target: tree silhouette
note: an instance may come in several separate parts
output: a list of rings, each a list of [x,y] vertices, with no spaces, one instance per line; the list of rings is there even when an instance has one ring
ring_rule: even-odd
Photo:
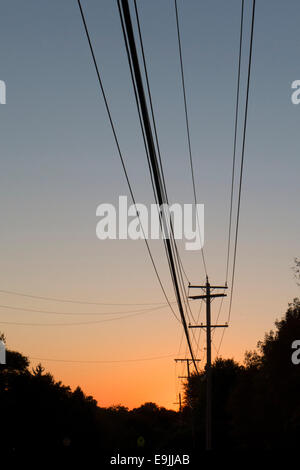
[[[295,266],[293,268],[295,277],[298,282],[297,283],[300,287],[300,259],[296,258],[295,259]]]
[[[205,436],[206,380],[205,369],[198,375],[192,374],[185,386],[184,405],[182,413],[160,407],[151,401],[131,410],[119,404],[108,408],[99,407],[93,397],[86,395],[79,386],[74,390],[58,381],[39,364],[32,369],[27,357],[18,352],[7,349],[7,364],[0,365],[0,412],[2,428],[5,432],[1,437],[1,448],[19,456],[36,453],[37,449],[45,455],[65,454],[69,456],[86,455],[105,456],[120,453],[124,455],[141,455],[157,453],[192,453],[204,450]],[[275,328],[266,334],[263,340],[259,342],[255,351],[247,351],[243,366],[231,359],[217,358],[212,366],[213,444],[213,449],[225,449],[246,450],[253,449],[272,450],[297,448],[300,434],[300,406],[299,402],[300,378],[300,366],[295,365],[291,359],[293,353],[292,344],[295,340],[300,340],[300,299],[294,299],[283,318],[275,322]]]
[[[247,353],[246,357],[244,374],[231,399],[232,420],[234,437],[240,447],[271,449],[282,448],[295,448],[299,437],[300,427],[300,410],[299,401],[300,379],[299,367],[293,364],[291,358],[293,352],[291,345],[295,339],[300,339],[300,299],[294,299],[283,318],[275,322],[276,330],[272,330],[264,336],[264,340],[258,343],[258,351],[253,353]]]
[[[243,367],[232,359],[227,359],[217,358],[212,365],[212,399],[213,407],[212,420],[214,424],[214,448],[221,448],[228,446],[228,422],[230,417],[228,410],[228,400],[241,374]],[[194,415],[195,432],[197,436],[197,445],[204,449],[205,441],[205,427],[206,405],[206,374],[204,369],[199,375],[193,374],[185,385],[184,401],[186,406],[191,409]]]

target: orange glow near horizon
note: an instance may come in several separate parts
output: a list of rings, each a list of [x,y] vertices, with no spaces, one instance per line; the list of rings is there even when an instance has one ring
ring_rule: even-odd
[[[177,375],[185,374],[184,368],[174,363],[174,358],[185,357],[185,339],[179,351],[182,329],[167,304],[160,284],[178,315],[168,261],[162,240],[148,239],[155,272],[144,240],[116,239],[98,240],[96,207],[103,203],[113,204],[119,216],[119,197],[133,192],[135,201],[148,207],[156,201],[141,130],[117,5],[109,0],[85,2],[86,16],[118,142],[117,146],[95,71],[76,2],[33,2],[2,2],[0,19],[1,79],[7,83],[7,103],[1,106],[1,210],[0,331],[5,334],[8,348],[31,358],[31,367],[39,362],[59,381],[74,388],[79,385],[85,393],[93,396],[101,407],[122,404],[132,409],[148,401],[176,410],[177,392],[181,390]],[[204,205],[204,249],[208,275],[212,285],[223,285],[227,281],[230,296],[238,209],[240,203],[234,290],[231,317],[220,351],[222,357],[243,361],[245,350],[252,350],[274,326],[274,321],[284,315],[289,304],[300,292],[291,272],[295,257],[299,256],[299,184],[300,166],[299,127],[300,105],[291,103],[292,83],[300,74],[295,52],[299,39],[300,2],[258,2],[247,113],[247,132],[243,133],[247,84],[251,2],[245,2],[245,39],[243,43],[234,186],[232,190],[238,63],[239,1],[180,1],[180,16],[193,166],[191,173],[173,1],[141,2],[141,18],[157,132],[168,201],[172,204],[194,204],[194,200]],[[205,283],[206,270],[200,251],[186,250],[184,239],[176,241],[184,272],[183,285]],[[228,320],[229,295],[218,318],[220,299],[212,301],[212,324],[217,318],[221,325]],[[194,319],[205,324],[205,307],[191,301]],[[195,355],[205,360],[205,335],[202,331],[199,352],[192,338]],[[219,327],[213,337],[212,354],[215,359],[222,332]],[[159,357],[168,357],[149,361],[103,363],[99,362]],[[151,302],[164,304],[164,308],[136,313],[151,306]],[[230,213],[232,217],[231,243],[228,244]],[[194,199],[193,178],[197,193]]]
[[[19,351],[30,358],[32,368],[39,362],[58,380],[74,389],[79,385],[85,394],[93,396],[101,407],[121,405],[131,409],[150,401],[170,409],[178,409],[176,392],[180,391],[183,397],[183,388],[176,376],[186,374],[184,364],[175,366],[174,358],[178,356],[178,347],[182,333],[181,328],[166,309],[163,309],[135,317],[115,322],[84,326],[56,329],[32,328],[29,335],[24,335],[24,328],[10,326],[4,329],[8,342],[8,348]],[[233,359],[242,363],[246,349],[254,349],[258,340],[262,339],[265,332],[272,328],[274,321],[279,315],[270,316],[269,323],[258,315],[251,314],[263,299],[252,299],[247,312],[243,311],[233,324],[226,332],[220,356]],[[171,355],[160,359],[131,362],[93,363],[57,362],[46,359],[94,361],[113,361],[159,357]],[[205,366],[204,335],[202,334],[200,357],[204,358],[204,362],[200,364],[200,370]],[[220,334],[213,339],[213,359],[216,355],[216,348],[220,338]],[[186,357],[184,342],[178,357]],[[217,309],[213,306],[212,315],[215,316]],[[72,317],[72,321],[80,321],[81,317],[76,318]],[[82,311],[82,305],[76,309]],[[156,330],[157,321],[160,327]],[[282,315],[285,312],[283,304]],[[65,307],[66,312],[71,308]]]

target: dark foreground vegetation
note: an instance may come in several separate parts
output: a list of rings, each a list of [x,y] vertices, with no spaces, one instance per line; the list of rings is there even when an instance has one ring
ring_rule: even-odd
[[[46,456],[61,452],[67,455],[89,455],[106,456],[119,454],[126,455],[142,455],[146,453],[190,453],[204,451],[205,435],[205,373],[192,376],[185,389],[185,405],[181,413],[161,408],[153,403],[147,403],[138,408],[131,410],[121,406],[101,409],[92,397],[85,395],[79,387],[74,391],[57,381],[40,366],[32,370],[26,357],[17,352],[7,351],[7,365],[1,365],[0,380],[1,451],[16,455],[28,455],[41,450]],[[291,358],[293,353],[292,342],[300,338],[300,301],[295,298],[282,320],[275,323],[276,329],[265,335],[255,352],[246,352],[244,365],[240,365],[231,359],[217,359],[213,366],[213,449],[241,450],[260,449],[266,450],[295,449],[299,446],[300,430],[300,365],[293,364]]]

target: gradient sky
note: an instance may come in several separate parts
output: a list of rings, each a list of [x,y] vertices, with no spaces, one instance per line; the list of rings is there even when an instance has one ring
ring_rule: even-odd
[[[99,241],[96,237],[96,206],[102,202],[116,203],[119,196],[129,194],[100,93],[76,0],[11,0],[1,3],[0,28],[0,79],[7,83],[7,105],[0,105],[1,137],[0,209],[1,213],[1,258],[0,289],[58,298],[126,304],[164,301],[143,241]],[[299,254],[299,192],[300,156],[299,131],[300,107],[291,103],[291,83],[300,78],[299,45],[300,3],[296,0],[257,0],[241,214],[235,290],[231,324],[226,333],[221,351],[222,356],[242,360],[246,349],[252,349],[285,311],[289,301],[299,294],[292,272],[293,258]],[[74,387],[79,384],[85,392],[93,395],[101,406],[121,403],[131,408],[149,400],[171,408],[176,398],[176,375],[183,372],[182,368],[175,369],[173,359],[179,352],[181,328],[167,308],[125,319],[81,326],[45,326],[50,323],[90,321],[113,317],[87,315],[92,312],[139,310],[140,306],[88,306],[46,301],[0,294],[0,304],[33,309],[86,314],[79,316],[33,313],[0,307],[0,321],[46,324],[42,326],[0,325],[0,330],[6,334],[9,347],[34,358],[97,361],[171,356],[151,361],[126,363],[98,364],[42,361],[43,365],[58,379]],[[205,205],[205,250],[211,283],[224,283],[229,205],[240,12],[240,0],[178,0],[198,200]],[[193,202],[186,138],[174,8],[172,0],[139,0],[138,4],[167,185],[170,202]],[[83,6],[129,175],[138,202],[154,202],[135,106],[116,2],[111,0],[82,0]],[[191,282],[205,281],[200,253],[188,252],[180,245],[184,265]],[[161,241],[151,241],[151,248],[170,299],[174,298]],[[245,89],[251,2],[246,0],[242,84],[242,97]],[[221,313],[221,321],[226,321],[228,299]],[[221,339],[219,330],[213,339],[216,347]],[[213,318],[218,310],[217,299],[213,304]]]

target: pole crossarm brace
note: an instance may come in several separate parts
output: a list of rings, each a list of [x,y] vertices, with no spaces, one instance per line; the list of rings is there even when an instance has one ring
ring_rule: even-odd
[[[191,328],[205,328],[209,327],[212,328],[216,328],[221,327],[219,328],[224,328],[228,327],[228,324],[208,325],[210,326],[201,324],[199,325],[193,325],[189,324],[188,327]]]
[[[228,288],[227,284],[226,286],[211,286],[211,289],[228,289]],[[206,289],[206,286],[194,285],[190,285],[187,287],[192,288],[197,288]]]
[[[193,360],[188,358],[181,358],[177,359],[177,358],[173,360],[176,362],[181,362],[179,361],[184,362],[189,361],[190,363],[194,361]],[[195,359],[196,362],[200,362],[202,360],[200,359]]]
[[[179,362],[184,362],[186,363],[187,371],[187,376],[185,377],[179,377],[177,378],[182,378],[189,379],[190,377],[190,364],[195,362],[199,362],[202,360],[200,359],[181,358],[178,358],[174,359],[176,363]]]
[[[196,296],[189,296],[189,299],[206,299],[207,297],[207,295],[200,295]],[[227,295],[222,293],[220,294],[210,294],[209,298],[220,297],[224,297]]]
[[[228,289],[227,284],[224,286],[211,286],[207,276],[205,285],[189,285],[189,288],[197,288],[205,290],[205,294],[201,295],[189,296],[188,298],[193,300],[200,299],[206,299],[206,324],[193,325],[189,324],[188,328],[206,328],[206,353],[207,357],[206,362],[206,450],[212,450],[212,376],[211,365],[212,361],[211,356],[211,330],[214,328],[224,328],[228,327],[228,324],[218,325],[211,325],[211,300],[216,297],[225,297],[226,293],[214,294],[210,293],[214,289]]]
[[[179,401],[172,404],[174,404],[179,405],[179,412],[183,411],[182,410],[181,394],[182,393],[179,393]]]

